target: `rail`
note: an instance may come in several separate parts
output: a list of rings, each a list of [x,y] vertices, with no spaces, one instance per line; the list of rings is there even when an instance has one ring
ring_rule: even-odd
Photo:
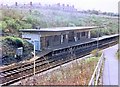
[[[104,55],[103,52],[97,64],[97,66],[96,66],[92,76],[88,85],[98,85],[98,81],[99,81],[100,74],[102,67],[102,66],[104,63]]]
[[[51,61],[48,62],[52,64],[45,66],[47,65],[41,65],[41,62],[45,61],[45,60],[41,60],[41,59],[37,61],[36,59],[36,63],[39,63],[35,66],[37,66],[36,70],[39,71],[35,73],[42,72],[41,70],[40,72],[41,69],[51,67],[48,69],[55,67],[54,65],[53,67],[54,63],[57,67],[58,64],[56,63],[60,62],[58,63],[63,64],[63,62],[62,61],[64,61],[64,63],[68,63],[67,62],[77,59],[72,57],[74,59],[69,58],[72,56],[72,53],[76,55],[77,58],[82,57],[88,54],[94,49],[96,49],[96,44],[95,42],[91,42],[88,44],[89,43],[85,43],[85,45],[82,45],[82,43],[79,47],[77,44],[74,48],[72,45],[73,49],[73,53],[72,51],[70,55],[70,51],[68,50],[69,49],[72,47],[66,47],[64,51],[63,50],[62,49],[58,50],[59,51],[60,51],[60,52],[58,52],[54,53],[56,54],[60,53],[62,51],[63,52],[65,51],[66,52],[68,53],[67,54],[63,54],[61,56],[61,54],[59,55],[51,56],[51,53],[47,55],[45,55],[45,57],[49,57],[47,59]],[[27,75],[31,73],[32,73],[33,76],[33,64],[31,63],[26,64],[26,63],[22,65],[22,68],[21,66],[16,69],[13,68],[12,70],[10,69],[7,71],[5,69],[5,73],[3,73],[3,77],[0,78],[0,79],[4,79],[3,80],[2,82],[0,81],[1,82],[0,85],[6,83],[8,83],[4,85],[6,85],[8,85],[15,82],[16,81],[18,81],[18,78],[24,79],[22,78],[24,74],[24,78],[25,78],[29,77]],[[103,42],[105,41],[101,42],[100,47],[102,49],[103,49],[107,48],[107,44],[104,45]],[[112,41],[107,41],[109,42],[104,42],[112,45],[114,43],[109,43]],[[14,72],[13,69],[14,71],[15,69],[15,73],[12,73],[10,72],[12,71]],[[44,55],[41,56],[42,59],[43,59]],[[89,46],[91,46],[87,48],[89,49],[86,49],[88,45]],[[91,85],[93,84],[91,80]],[[54,60],[53,63],[51,60]],[[64,60],[63,60],[61,59],[66,59]],[[116,43],[116,38],[115,41]],[[83,48],[85,49],[80,49]],[[57,60],[62,60],[60,61]],[[57,51],[57,50],[54,50],[56,51]],[[67,60],[66,62],[65,60],[66,60]],[[46,70],[48,70],[47,68]],[[43,71],[45,71],[44,69]],[[66,48],[67,48],[67,50],[66,49]]]

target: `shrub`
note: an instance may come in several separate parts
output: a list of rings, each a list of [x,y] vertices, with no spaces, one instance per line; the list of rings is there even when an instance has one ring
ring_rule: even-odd
[[[91,50],[91,54],[95,55],[93,56],[99,56],[97,57],[101,56],[101,52],[97,50],[99,50],[100,49],[96,49],[92,51]]]
[[[117,53],[117,57],[120,62],[120,50],[118,50]]]
[[[14,63],[28,59],[30,59],[32,56],[31,52],[33,51],[33,45],[30,43],[20,38],[16,37],[6,36],[8,37],[1,38],[2,42],[2,57],[3,61],[2,61],[4,66],[5,63],[7,65],[13,63]],[[23,53],[22,57],[19,57],[15,58],[16,51],[18,47],[23,47]]]
[[[22,47],[24,43],[25,42],[21,39],[17,37],[14,37],[8,36],[4,39],[9,43],[11,43],[11,45],[15,45],[17,47]]]

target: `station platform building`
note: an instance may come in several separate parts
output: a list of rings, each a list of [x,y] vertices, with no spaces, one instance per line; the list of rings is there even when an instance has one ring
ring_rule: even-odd
[[[48,28],[32,29],[20,29],[20,31],[22,34],[22,38],[35,45],[35,50],[41,51],[45,49],[48,49],[52,47],[61,45],[66,44],[68,44],[72,42],[72,43],[75,42],[79,42],[85,39],[90,38],[91,38],[90,32],[91,30],[99,28],[98,26],[88,26],[86,27],[64,27],[52,28]]]

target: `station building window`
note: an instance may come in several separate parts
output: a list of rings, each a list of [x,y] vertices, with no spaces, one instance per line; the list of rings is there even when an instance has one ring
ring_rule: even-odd
[[[78,40],[80,40],[80,32],[78,32],[77,35]]]
[[[66,35],[64,33],[63,37],[63,41],[64,43],[66,39]]]
[[[74,42],[74,32],[72,30],[70,33],[69,31],[68,38],[69,43],[70,42]]]
[[[56,36],[55,34],[54,39],[55,42],[59,40],[59,36],[57,34]]]
[[[85,37],[85,32],[81,32],[81,36],[84,37]]]

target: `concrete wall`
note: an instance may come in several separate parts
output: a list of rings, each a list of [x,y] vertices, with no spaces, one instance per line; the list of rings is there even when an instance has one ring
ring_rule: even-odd
[[[26,40],[34,45],[34,41],[38,41],[39,42],[38,45],[39,43],[39,48],[38,48],[40,51],[40,44],[41,46],[40,41],[40,35],[39,34],[27,33],[22,33],[22,38]]]

